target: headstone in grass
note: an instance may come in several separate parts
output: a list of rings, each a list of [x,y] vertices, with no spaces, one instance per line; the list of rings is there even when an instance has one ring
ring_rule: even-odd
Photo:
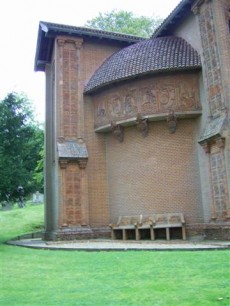
[[[18,207],[21,208],[25,207],[24,196],[24,188],[22,186],[18,186],[17,190],[18,200]]]
[[[1,204],[2,210],[6,211],[7,210],[11,210],[12,208],[12,203],[7,201],[5,201],[1,202]]]
[[[33,194],[33,198],[32,201],[34,204],[38,204],[43,203],[44,197],[45,196],[38,191],[35,191],[37,192]]]

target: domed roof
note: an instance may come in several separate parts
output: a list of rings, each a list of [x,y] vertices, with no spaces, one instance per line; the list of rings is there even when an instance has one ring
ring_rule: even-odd
[[[127,79],[131,79],[138,76],[138,75],[154,73],[158,72],[171,71],[190,69],[196,69],[201,67],[201,62],[200,57],[196,50],[182,38],[171,36],[169,37],[160,37],[143,41],[122,49],[108,58],[96,71],[91,78],[85,88],[85,93],[89,93],[110,84]]]

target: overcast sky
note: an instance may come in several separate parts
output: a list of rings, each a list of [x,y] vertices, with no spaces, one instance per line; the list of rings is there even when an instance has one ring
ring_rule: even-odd
[[[130,0],[32,0],[8,0],[1,2],[0,15],[0,101],[10,92],[14,91],[26,93],[29,99],[33,101],[36,109],[37,119],[42,122],[44,118],[45,80],[44,73],[40,72],[34,72],[34,61],[39,20],[65,24],[67,25],[82,26],[89,20],[97,16],[101,12],[109,12],[113,9],[131,11],[138,16],[158,16],[163,18],[167,17],[170,13],[181,0],[144,0],[140,1]]]

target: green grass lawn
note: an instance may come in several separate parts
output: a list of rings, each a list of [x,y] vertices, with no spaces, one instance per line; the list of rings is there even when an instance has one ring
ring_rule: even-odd
[[[126,306],[133,305],[137,306],[160,305],[165,306],[210,305],[230,305],[230,254],[229,250],[211,251],[149,251],[97,252],[41,250],[18,247],[4,244],[4,241],[21,234],[39,230],[43,222],[43,205],[29,205],[23,209],[14,208],[10,211],[0,211],[1,242],[0,247],[0,305],[18,306],[23,305],[61,305]]]

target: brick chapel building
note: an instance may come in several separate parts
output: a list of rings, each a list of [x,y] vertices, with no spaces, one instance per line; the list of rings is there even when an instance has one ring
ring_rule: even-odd
[[[45,239],[70,239],[82,236],[89,237],[108,236],[110,223],[115,221],[122,215],[180,212],[185,216],[187,236],[204,235],[210,238],[230,239],[230,126],[229,122],[230,108],[230,0],[182,0],[156,31],[150,39],[86,28],[40,22],[39,27],[35,63],[35,71],[45,71],[46,81],[46,120],[45,145],[46,149],[45,172]]]

